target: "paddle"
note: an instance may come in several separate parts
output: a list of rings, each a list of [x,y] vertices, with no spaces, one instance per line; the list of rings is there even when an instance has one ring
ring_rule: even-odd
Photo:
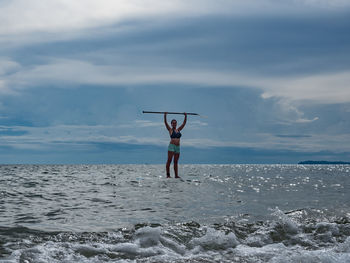
[[[144,113],[159,114],[165,114],[163,113],[172,114],[179,114],[184,115],[184,112],[166,112],[150,111],[141,111]],[[199,114],[195,113],[187,113],[187,115],[196,115],[200,116]]]

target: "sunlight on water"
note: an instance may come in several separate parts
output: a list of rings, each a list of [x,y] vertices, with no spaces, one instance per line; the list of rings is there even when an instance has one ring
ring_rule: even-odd
[[[135,260],[150,262],[300,262],[348,262],[350,250],[350,195],[348,190],[350,185],[350,166],[276,165],[184,165],[180,167],[181,180],[164,178],[164,165],[0,165],[0,262],[94,262],[109,261],[131,262]]]

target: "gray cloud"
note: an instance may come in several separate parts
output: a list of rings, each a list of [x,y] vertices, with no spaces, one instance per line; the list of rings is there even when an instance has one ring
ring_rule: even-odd
[[[283,97],[295,100],[309,100],[320,103],[337,103],[348,102],[350,97],[348,85],[350,76],[350,38],[345,25],[350,22],[345,10],[343,13],[319,13],[309,17],[289,16],[285,18],[277,15],[252,17],[244,17],[225,15],[219,17],[214,15],[194,17],[170,22],[165,19],[162,23],[149,20],[143,22],[137,20],[129,21],[123,30],[111,25],[97,29],[87,30],[85,35],[77,34],[77,38],[56,42],[31,45],[6,51],[7,59],[0,66],[0,91],[7,92],[34,86],[45,86],[59,83],[64,86],[89,84],[119,86],[124,85],[161,84],[179,84],[208,86],[251,87],[263,90],[263,98]]]
[[[294,135],[290,134],[280,134],[276,135],[276,137],[285,138],[297,138],[295,139],[302,138],[308,138],[312,137],[311,135],[307,135],[297,134]]]
[[[199,147],[247,149],[268,149],[275,151],[293,150],[305,153],[319,151],[346,152],[350,129],[348,118],[350,97],[350,36],[348,32],[350,5],[348,1],[302,0],[279,1],[269,0],[231,1],[227,0],[211,1],[190,1],[176,0],[169,3],[152,0],[146,1],[101,1],[70,2],[54,1],[44,3],[34,0],[29,10],[28,1],[17,0],[4,3],[0,8],[0,38],[0,121],[4,128],[1,137],[3,146],[34,151],[64,144],[68,149],[70,144],[82,148],[95,149],[93,145],[148,145],[159,147],[169,138],[166,133],[157,134],[163,124],[154,116],[140,116],[141,109],[195,111],[210,117],[206,120],[192,120],[186,128],[186,138],[183,145],[195,149]],[[41,12],[48,15],[39,16]]]
[[[49,2],[43,2],[38,0],[34,0],[29,2],[24,0],[16,0],[3,3],[0,7],[1,16],[0,21],[0,35],[9,34],[22,34],[28,32],[38,31],[45,32],[59,32],[94,27],[117,22],[132,18],[143,17],[153,17],[157,16],[164,17],[174,16],[181,17],[218,13],[222,14],[241,15],[271,14],[310,13],[309,9],[320,12],[341,10],[350,6],[347,0],[334,0],[330,1],[324,0],[297,0],[279,1],[269,0],[259,1],[261,0],[238,1],[220,0],[215,2],[207,0],[193,0],[189,1],[179,0],[175,0],[168,2],[153,0],[141,0],[131,1],[121,0],[117,1],[105,0],[89,0],[69,2],[67,1],[53,0]]]

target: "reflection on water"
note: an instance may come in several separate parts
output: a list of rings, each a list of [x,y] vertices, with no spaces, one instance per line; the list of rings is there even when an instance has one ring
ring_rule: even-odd
[[[350,262],[350,196],[349,192],[350,166],[254,165],[184,165],[180,167],[181,180],[164,178],[164,165],[0,165],[0,262],[136,262],[212,262]]]
[[[5,226],[19,225],[49,230],[103,230],[143,222],[154,222],[158,223],[194,221],[207,223],[222,221],[228,218],[244,216],[254,220],[262,219],[270,215],[269,208],[278,207],[286,211],[306,208],[321,209],[330,213],[349,211],[349,174],[349,166],[258,165],[184,165],[180,167],[181,180],[165,178],[163,165],[6,165],[0,167],[0,214],[1,212],[0,225]]]

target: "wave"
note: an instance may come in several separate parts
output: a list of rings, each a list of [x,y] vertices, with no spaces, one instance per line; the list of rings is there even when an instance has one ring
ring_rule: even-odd
[[[5,228],[0,228],[0,262],[137,262],[298,262],[350,262],[350,219],[348,215],[327,220],[320,221],[313,217],[301,218],[310,212],[302,209],[285,213],[276,208],[272,212],[273,220],[250,222],[228,220],[224,223],[219,223],[208,225],[201,225],[195,221],[173,224],[139,224],[106,232],[48,232],[21,227]]]

